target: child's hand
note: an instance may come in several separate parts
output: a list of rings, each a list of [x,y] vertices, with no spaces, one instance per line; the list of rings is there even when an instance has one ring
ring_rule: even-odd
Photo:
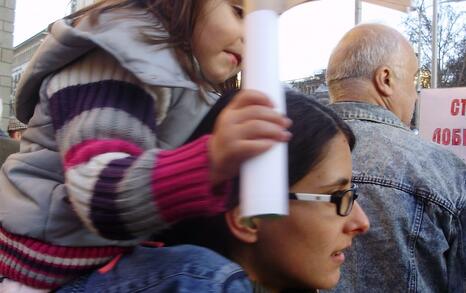
[[[245,161],[268,150],[277,142],[285,142],[289,140],[292,135],[286,130],[291,124],[291,120],[276,112],[273,108],[272,102],[263,94],[259,92],[251,90],[241,90],[220,114],[215,125],[212,137],[209,143],[209,150],[212,169],[211,170],[211,177],[214,185],[229,179],[238,174],[240,165]]]

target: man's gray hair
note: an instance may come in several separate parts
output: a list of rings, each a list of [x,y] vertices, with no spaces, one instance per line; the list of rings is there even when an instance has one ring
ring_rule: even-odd
[[[397,60],[400,55],[401,57],[403,37],[398,31],[384,25],[374,24],[364,24],[356,27],[349,31],[341,40],[333,51],[328,63],[327,74],[327,82],[330,87],[332,83],[351,78],[362,79],[372,79],[374,73],[377,68],[383,65],[398,67]],[[398,70],[396,70],[398,74],[403,74]]]

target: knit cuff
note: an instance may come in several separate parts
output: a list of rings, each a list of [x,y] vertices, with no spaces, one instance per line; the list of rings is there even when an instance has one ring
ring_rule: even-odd
[[[129,248],[109,246],[103,247],[73,247],[59,246],[44,242],[31,238],[12,234],[0,227],[0,275],[9,279],[26,285],[34,288],[45,289],[55,289],[73,279],[89,272],[108,262],[115,256],[129,250]]]
[[[163,219],[169,223],[173,223],[187,218],[216,215],[226,211],[226,205],[231,188],[231,184],[228,181],[220,186],[213,186],[210,177],[210,165],[208,153],[208,142],[211,136],[206,135],[188,144],[174,150],[162,151],[157,155],[156,165],[154,169],[152,186],[154,191],[156,203]]]

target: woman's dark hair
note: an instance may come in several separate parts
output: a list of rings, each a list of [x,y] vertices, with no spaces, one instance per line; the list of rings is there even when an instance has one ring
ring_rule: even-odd
[[[293,185],[306,175],[313,167],[317,165],[326,154],[326,149],[327,143],[339,133],[342,133],[346,138],[352,151],[355,144],[355,137],[350,127],[329,108],[321,104],[310,97],[292,90],[286,90],[286,97],[287,115],[293,122],[289,130],[293,135],[288,144],[288,166],[289,186]],[[204,135],[212,132],[216,118],[236,94],[236,91],[230,91],[217,101],[187,141],[190,142]]]
[[[342,133],[346,137],[351,151],[354,147],[356,139],[350,127],[340,118],[336,115],[334,111],[312,99],[293,91],[288,91],[286,95],[287,111],[287,116],[292,119],[293,123],[289,130],[294,135],[288,144],[288,164],[289,186],[292,186],[305,176],[311,170],[327,155],[327,146],[329,141],[335,137],[338,133]]]
[[[193,36],[194,27],[207,0],[108,0],[104,1],[100,1],[81,10],[67,17],[73,20],[73,24],[77,24],[83,17],[90,17],[91,24],[97,24],[100,14],[115,9],[140,9],[145,10],[152,14],[155,18],[153,24],[148,25],[148,30],[154,29],[168,32],[168,35],[163,36],[146,33],[142,30],[141,35],[149,44],[165,44],[169,47],[173,48],[178,61],[191,79],[202,87],[208,84],[208,82],[200,78],[196,71],[197,67],[194,60],[191,41]],[[239,88],[237,76],[234,76],[220,85],[210,85],[220,92]]]
[[[294,122],[288,130],[292,133],[292,137],[288,144],[288,165],[289,187],[293,186],[314,168],[328,153],[327,145],[337,134],[342,133],[347,139],[350,149],[354,149],[355,137],[349,126],[330,109],[309,97],[299,93],[289,90],[286,94],[287,116]],[[190,219],[177,224],[165,234],[167,244],[194,244],[209,248],[229,258],[229,247],[232,237],[227,226],[223,215],[214,217]],[[235,94],[231,93],[225,97],[222,97],[207,115],[195,131],[188,141],[193,140],[207,133],[211,133],[217,116]],[[237,194],[234,198],[232,207],[237,204]]]

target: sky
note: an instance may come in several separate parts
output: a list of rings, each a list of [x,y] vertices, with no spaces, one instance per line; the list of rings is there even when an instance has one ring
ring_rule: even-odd
[[[344,34],[346,32],[354,26],[355,19],[355,5],[353,0],[322,0],[308,3],[298,6],[286,12],[281,16],[280,23],[280,76],[282,80],[286,80],[306,77],[326,67],[328,59],[333,49]],[[361,22],[375,22],[385,24],[393,27],[397,29],[401,28],[402,19],[408,14],[405,13],[363,2]]]
[[[280,46],[280,79],[285,80],[302,78],[312,75],[326,67],[329,56],[332,50],[344,33],[354,25],[354,0],[323,0],[303,4],[284,13],[280,18],[279,24]],[[16,0],[16,7],[14,41],[15,46],[44,29],[52,22],[66,15],[70,10],[69,0]],[[392,26],[404,33],[401,23],[406,14],[398,11],[363,2],[362,9],[362,22],[376,22]]]
[[[17,0],[16,3],[13,46],[15,46],[33,36],[47,27],[52,22],[67,15],[70,11],[69,0]]]

